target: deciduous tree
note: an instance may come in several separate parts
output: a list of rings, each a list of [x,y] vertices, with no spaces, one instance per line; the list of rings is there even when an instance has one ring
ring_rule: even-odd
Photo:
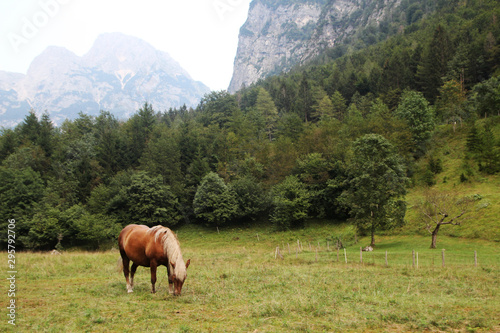
[[[197,217],[203,220],[209,225],[220,226],[227,223],[236,216],[238,207],[236,197],[234,191],[224,183],[224,180],[217,174],[213,172],[209,172],[202,180],[198,188],[194,198],[193,205],[194,211]]]
[[[295,176],[288,176],[284,181],[274,186],[272,193],[273,211],[271,215],[271,221],[278,230],[287,230],[291,228],[304,226],[304,222],[308,217],[308,212],[310,205],[310,195],[305,185]]]
[[[438,232],[443,225],[459,225],[465,220],[464,215],[471,211],[474,200],[470,197],[459,197],[458,195],[444,192],[441,193],[434,190],[428,190],[425,194],[420,209],[425,227],[429,232],[432,235],[431,248],[436,248]]]
[[[403,197],[406,193],[407,179],[404,166],[401,159],[397,154],[391,144],[382,136],[374,134],[367,134],[355,141],[353,149],[353,157],[348,168],[348,185],[339,198],[340,202],[350,208],[350,213],[360,230],[370,230],[371,236],[371,246],[375,246],[375,231],[379,228],[387,229],[402,223],[406,208]]]

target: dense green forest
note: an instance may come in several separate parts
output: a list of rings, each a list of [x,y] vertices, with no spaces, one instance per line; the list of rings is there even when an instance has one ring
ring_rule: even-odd
[[[435,154],[435,129],[448,123],[450,136],[459,131],[468,132],[464,162],[456,181],[467,182],[476,176],[500,173],[500,7],[495,0],[455,1],[431,14],[421,12],[395,35],[376,43],[378,29],[367,30],[376,37],[359,38],[355,47],[344,44],[327,51],[307,66],[296,68],[286,74],[271,77],[232,95],[225,91],[217,91],[206,95],[195,109],[183,107],[160,112],[146,102],[129,120],[119,120],[105,110],[96,117],[80,114],[76,120],[67,120],[59,127],[54,127],[47,112],[39,119],[32,110],[16,128],[0,130],[0,194],[2,226],[11,218],[17,221],[17,242],[30,250],[88,245],[94,247],[117,237],[122,226],[132,223],[173,227],[184,223],[198,223],[213,226],[271,223],[279,230],[302,226],[310,218],[351,221],[360,233],[373,233],[405,224],[405,195],[410,188],[434,185],[443,168],[441,156]]]

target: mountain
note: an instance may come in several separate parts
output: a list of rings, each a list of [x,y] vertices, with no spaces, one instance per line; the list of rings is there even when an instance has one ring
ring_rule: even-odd
[[[325,50],[351,38],[362,30],[370,27],[375,29],[381,26],[387,26],[393,19],[402,0],[306,0],[300,1],[270,0],[253,0],[250,6],[247,20],[240,30],[238,48],[234,63],[233,76],[228,90],[233,93],[240,89],[268,76],[290,70],[293,66],[304,63],[320,54]]]
[[[139,109],[146,100],[157,110],[163,110],[184,105],[195,106],[210,89],[202,83],[194,81],[180,65],[166,53],[157,50],[143,40],[118,33],[109,33],[99,36],[88,53],[81,57],[61,47],[49,47],[32,62],[26,75],[0,71],[0,126],[12,126],[20,122],[31,108],[38,114],[47,111],[54,122],[59,125],[66,118],[75,118],[79,112],[95,115],[101,110],[110,111],[119,118],[126,118]]]

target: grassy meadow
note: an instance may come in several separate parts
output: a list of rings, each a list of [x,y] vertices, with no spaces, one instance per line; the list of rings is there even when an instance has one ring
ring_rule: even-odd
[[[68,251],[59,256],[46,253],[17,253],[16,260],[18,273],[16,283],[17,317],[15,330],[4,318],[0,323],[0,331],[39,332],[108,332],[112,331],[185,332],[403,332],[407,331],[454,332],[500,332],[500,313],[498,243],[482,240],[469,240],[445,236],[438,238],[438,250],[429,250],[430,236],[378,236],[376,251],[364,254],[361,264],[359,246],[368,244],[367,237],[348,244],[346,264],[343,250],[339,251],[339,261],[331,243],[328,251],[328,241],[335,235],[348,233],[348,226],[342,225],[311,224],[306,229],[277,233],[268,228],[221,228],[220,233],[195,226],[186,226],[177,230],[185,260],[192,258],[182,296],[169,296],[165,266],[158,269],[157,294],[151,294],[149,269],[140,267],[136,275],[134,292],[127,295],[123,274],[117,271],[118,251],[92,252]],[[419,267],[413,267],[412,249],[419,253]],[[6,314],[7,298],[3,296],[0,306]],[[445,247],[446,265],[442,268],[441,253]],[[285,259],[275,259],[277,245]],[[474,266],[473,251],[478,252],[478,266]],[[302,252],[297,251],[297,239],[302,244]],[[390,265],[385,266],[385,251]]]

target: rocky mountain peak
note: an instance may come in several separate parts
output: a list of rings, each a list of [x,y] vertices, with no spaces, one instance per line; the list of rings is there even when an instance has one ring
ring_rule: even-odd
[[[160,51],[141,39],[118,33],[110,33],[99,36],[90,50],[82,58],[64,48],[51,46],[34,59],[26,75],[4,72],[0,72],[0,96],[4,96],[0,107],[0,126],[12,126],[22,120],[31,107],[39,114],[46,111],[57,124],[66,118],[74,118],[81,111],[95,116],[102,110],[110,111],[120,118],[127,117],[136,111],[146,101],[152,104],[156,110],[163,110],[184,105],[195,106],[209,90],[203,83],[194,81],[180,65],[165,52]]]
[[[233,75],[229,88],[229,92],[234,92],[270,75],[290,70],[293,66],[304,63],[317,55],[326,48],[330,48],[352,36],[359,30],[371,25],[376,26],[383,20],[387,18],[401,2],[401,0],[309,0],[295,1],[273,0],[253,0],[250,6],[247,20],[240,30],[238,48],[234,63]]]

